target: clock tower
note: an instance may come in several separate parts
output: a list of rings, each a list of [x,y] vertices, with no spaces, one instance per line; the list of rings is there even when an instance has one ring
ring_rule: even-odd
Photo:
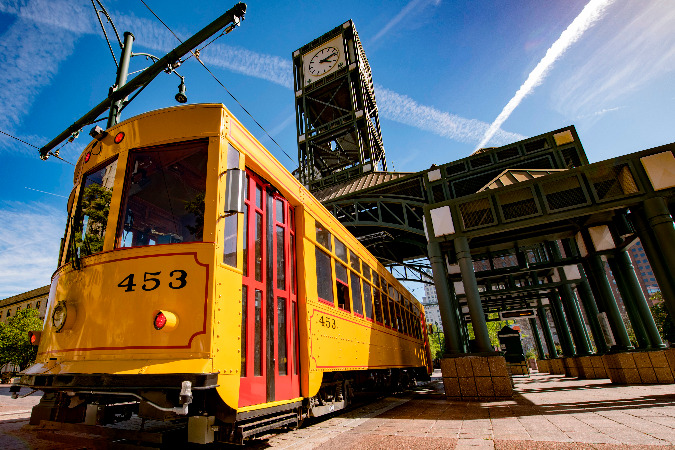
[[[299,180],[314,193],[329,186],[349,180],[370,172],[387,170],[385,152],[383,146],[370,66],[352,21],[350,20],[293,52],[293,61],[299,168],[296,173]]]

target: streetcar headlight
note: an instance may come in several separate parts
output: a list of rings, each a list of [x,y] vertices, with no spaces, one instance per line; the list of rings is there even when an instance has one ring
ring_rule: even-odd
[[[75,320],[76,313],[75,309],[71,304],[70,310],[65,301],[61,301],[57,303],[52,314],[52,324],[56,332],[71,328]]]
[[[177,326],[178,322],[178,317],[173,313],[165,310],[161,310],[156,312],[153,322],[154,328],[157,330],[161,330],[168,331],[172,330]]]

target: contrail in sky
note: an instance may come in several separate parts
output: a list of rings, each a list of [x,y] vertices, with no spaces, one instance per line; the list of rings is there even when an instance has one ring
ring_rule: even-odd
[[[541,84],[553,65],[571,45],[581,38],[585,31],[594,25],[603,15],[607,9],[616,0],[591,0],[580,13],[547,51],[545,55],[531,72],[526,80],[490,126],[475,150],[483,148],[523,99],[533,91],[535,87]]]

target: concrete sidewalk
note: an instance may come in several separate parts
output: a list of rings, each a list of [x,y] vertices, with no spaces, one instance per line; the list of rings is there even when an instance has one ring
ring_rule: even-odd
[[[609,380],[579,380],[558,375],[535,374],[530,377],[514,377],[516,395],[512,401],[477,403],[447,401],[442,394],[440,372],[437,378],[416,393],[384,398],[335,417],[312,421],[296,431],[284,432],[248,442],[250,448],[337,449],[546,449],[646,449],[675,448],[675,385],[648,385],[618,386],[610,384]],[[37,439],[34,432],[24,427],[30,414],[20,411],[28,404],[16,405],[14,412],[6,410],[8,399],[3,396],[0,405],[0,448],[80,448]],[[2,417],[3,409],[7,416]]]
[[[440,381],[432,382],[428,391],[404,398],[386,398],[366,407],[327,420],[310,428],[278,435],[268,440],[266,444],[280,448],[315,448],[390,449],[394,448],[429,449],[608,449],[675,448],[675,385],[614,386],[607,380],[579,380],[558,375],[535,374],[529,377],[514,377],[516,395],[512,401],[482,403],[446,401],[441,395],[442,387]]]

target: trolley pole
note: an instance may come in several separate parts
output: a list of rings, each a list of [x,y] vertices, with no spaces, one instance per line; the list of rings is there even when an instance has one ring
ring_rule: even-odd
[[[128,31],[124,33],[124,43],[120,63],[118,68],[116,82],[112,89],[114,92],[126,84],[132,51],[132,45],[135,38],[133,34]],[[107,129],[119,123],[121,110],[126,99],[124,98],[113,100],[110,107],[109,116],[107,124]]]

